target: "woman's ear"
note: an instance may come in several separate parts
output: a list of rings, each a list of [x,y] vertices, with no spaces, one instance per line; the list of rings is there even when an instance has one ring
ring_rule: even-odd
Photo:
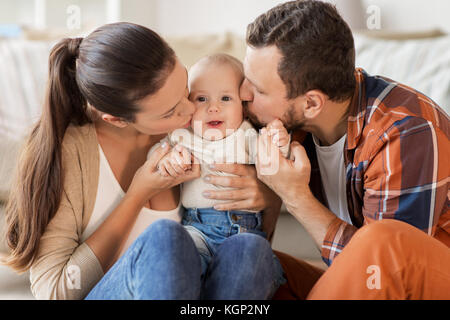
[[[103,113],[101,116],[102,120],[106,122],[119,128],[124,128],[128,126],[130,124],[122,118],[113,116],[109,114]]]
[[[306,100],[306,103],[304,107],[304,114],[305,118],[310,119],[316,118],[321,112],[322,111],[325,104],[326,98],[325,94],[319,90],[310,90],[304,95]]]

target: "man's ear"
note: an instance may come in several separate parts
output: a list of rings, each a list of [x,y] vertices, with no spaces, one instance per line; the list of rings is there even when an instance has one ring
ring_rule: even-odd
[[[306,92],[304,96],[305,97],[304,114],[305,118],[310,119],[316,118],[321,112],[322,111],[325,104],[326,99],[326,95],[322,92],[319,90],[311,90],[307,92]]]
[[[122,118],[113,116],[109,114],[103,113],[101,116],[102,120],[106,122],[119,128],[123,128],[127,127],[129,123]]]

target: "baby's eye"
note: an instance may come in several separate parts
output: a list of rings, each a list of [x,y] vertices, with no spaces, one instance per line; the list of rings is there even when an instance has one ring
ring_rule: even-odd
[[[206,102],[207,101],[206,97],[202,96],[198,96],[196,100],[200,102]]]
[[[227,96],[223,96],[222,99],[222,101],[229,102],[227,101],[231,101],[231,97]]]

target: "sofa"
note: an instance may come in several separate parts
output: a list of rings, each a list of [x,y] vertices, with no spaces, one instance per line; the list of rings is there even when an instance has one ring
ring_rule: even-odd
[[[34,40],[24,39],[0,40],[0,116],[0,236],[2,233],[4,204],[7,200],[11,178],[24,137],[32,124],[39,116],[47,74],[47,62],[49,51],[57,39]],[[430,97],[449,114],[450,110],[450,36],[437,32],[424,32],[417,34],[402,34],[398,35],[373,33],[355,33],[356,65],[364,68],[369,74],[381,74],[418,89]],[[180,59],[188,68],[203,55],[218,52],[225,52],[233,55],[242,60],[245,55],[245,42],[242,37],[231,33],[224,33],[219,35],[207,35],[188,37],[166,37],[167,41],[174,49]],[[320,253],[307,233],[297,221],[285,211],[283,206],[282,214],[277,224],[272,246],[276,249],[308,261],[320,267],[326,268],[320,259]],[[28,273],[18,275],[4,266],[0,266],[0,299],[33,299],[29,287]],[[0,252],[6,253],[7,249],[4,243],[0,242]]]

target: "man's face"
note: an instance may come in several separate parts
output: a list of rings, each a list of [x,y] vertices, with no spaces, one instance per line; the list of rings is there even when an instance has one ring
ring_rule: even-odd
[[[277,47],[273,46],[258,48],[253,48],[248,45],[244,65],[245,78],[240,89],[240,97],[244,101],[244,113],[257,128],[263,127],[276,118],[280,119],[288,130],[293,130],[302,126],[302,116],[299,106],[302,97],[291,100],[286,99],[286,87],[278,73],[278,66],[282,56]]]

